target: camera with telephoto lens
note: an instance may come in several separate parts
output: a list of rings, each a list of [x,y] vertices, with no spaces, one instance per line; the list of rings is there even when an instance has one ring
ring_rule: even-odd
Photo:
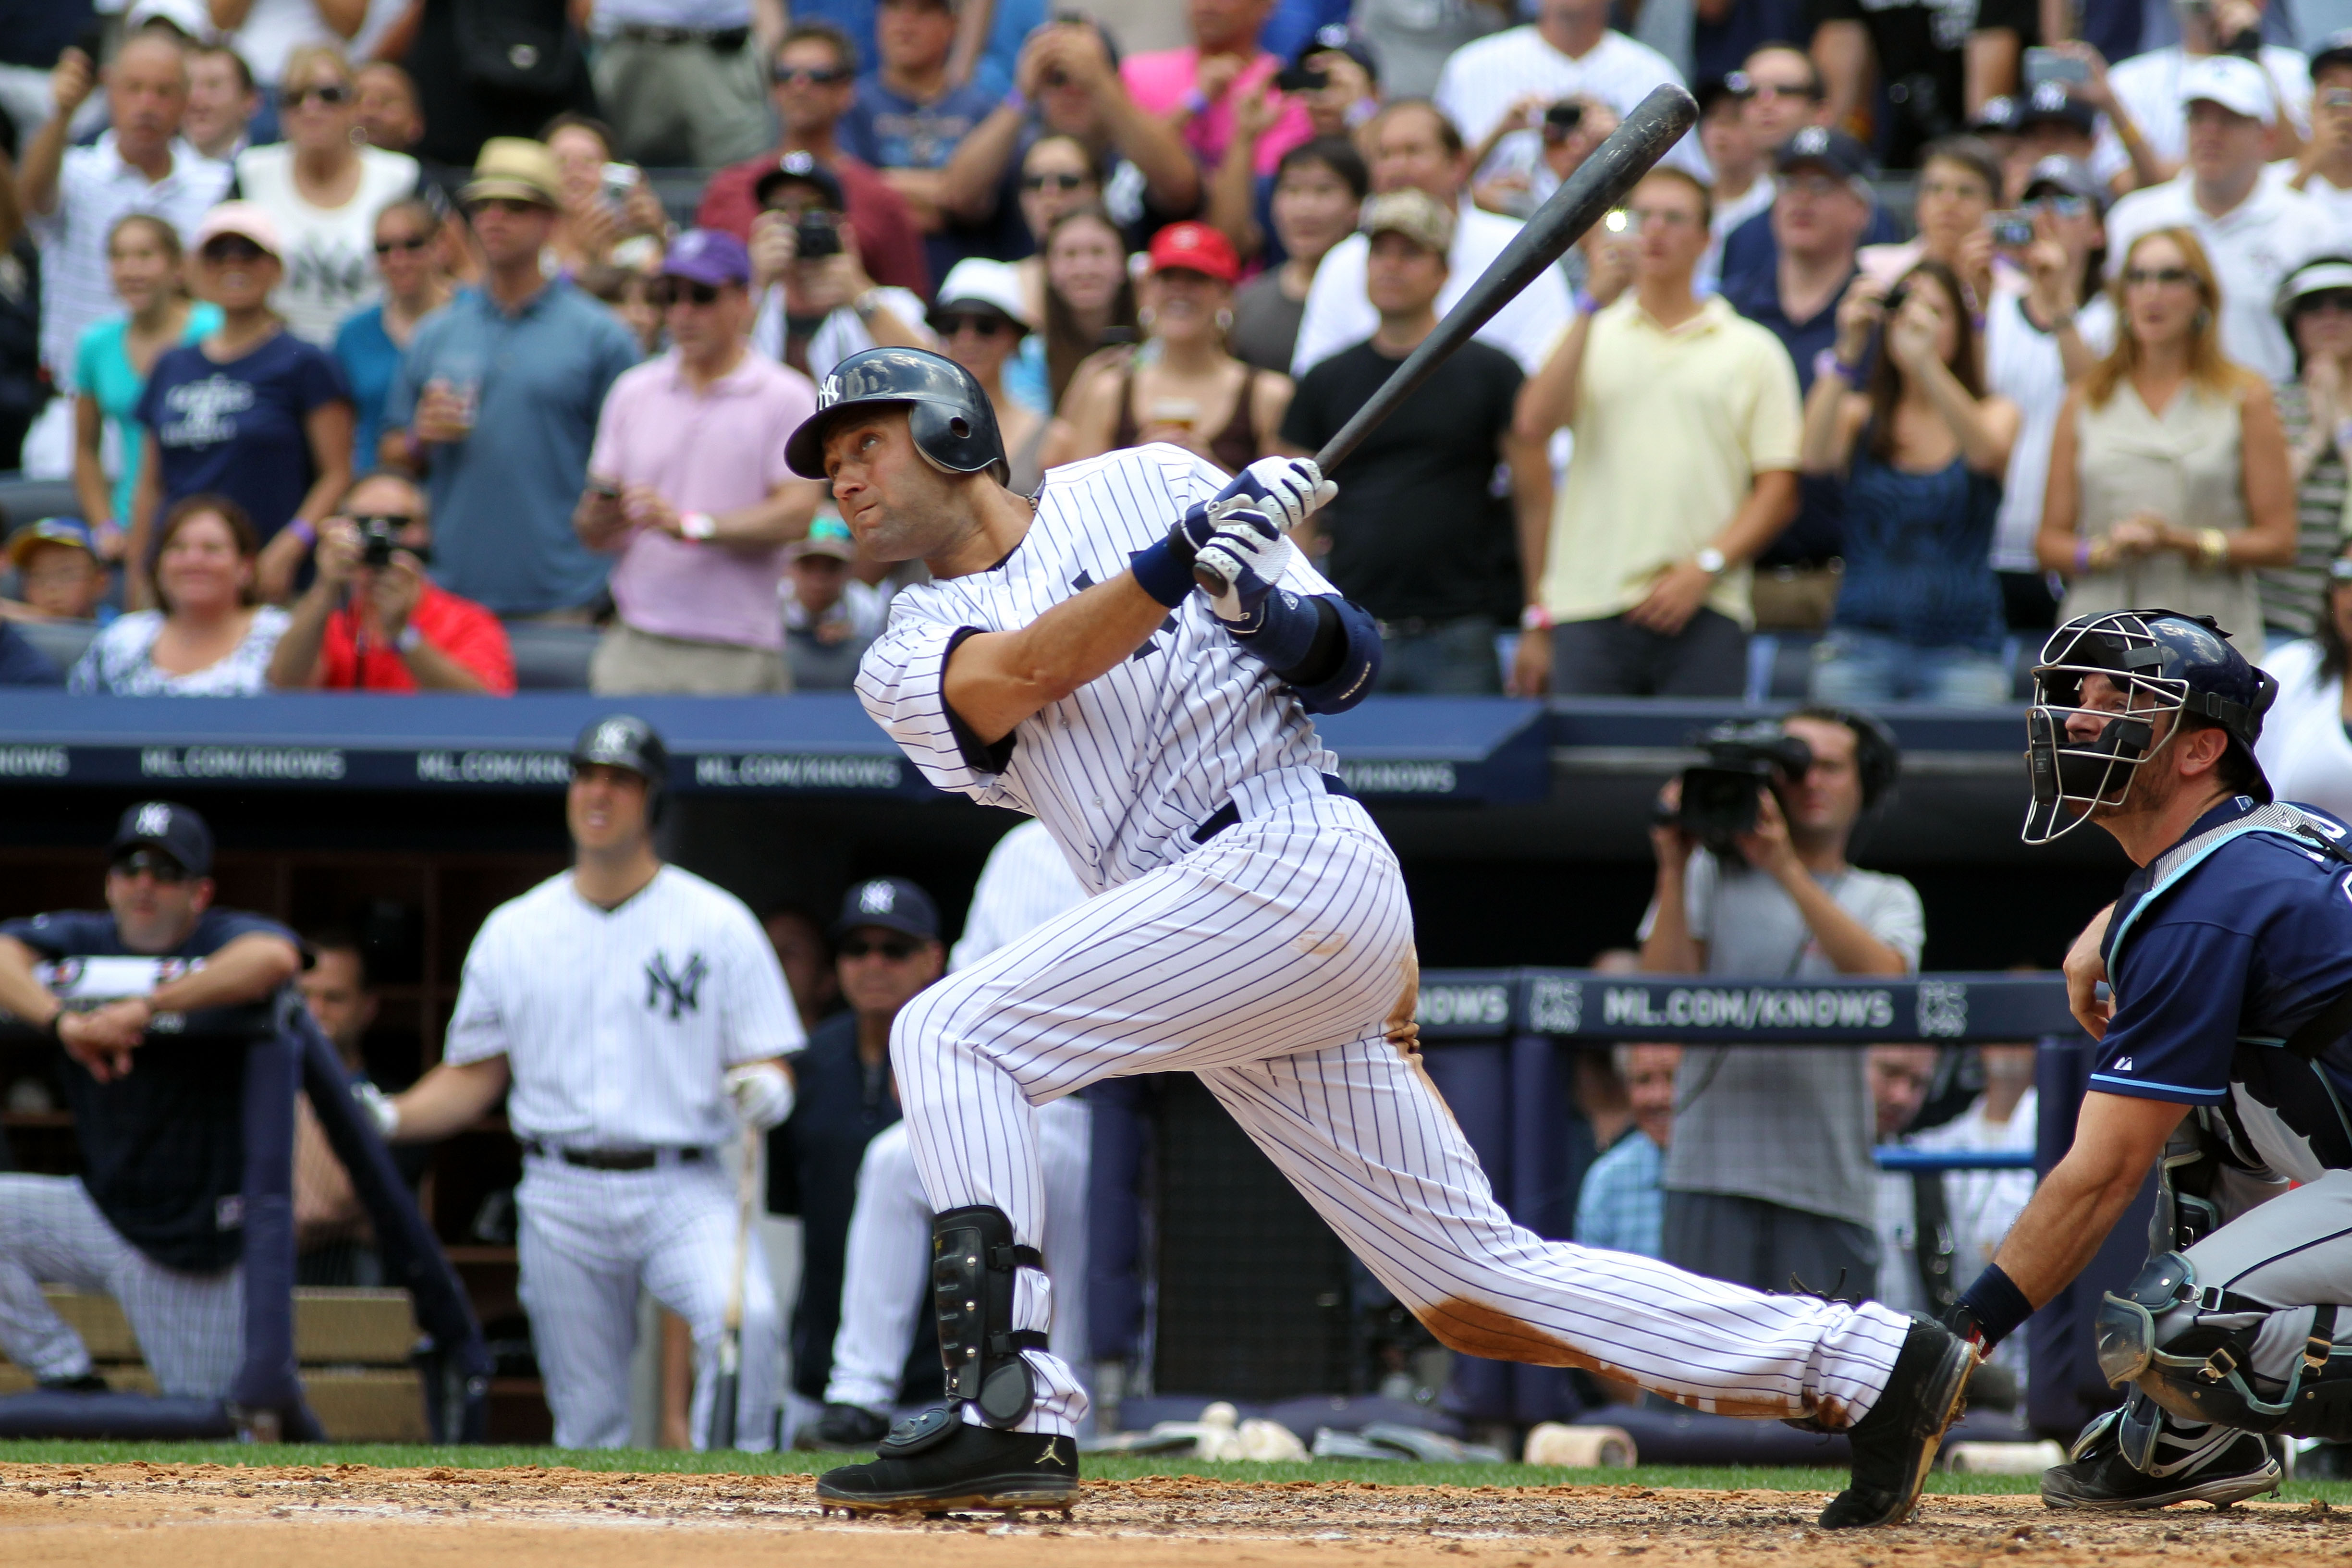
[[[837,216],[829,211],[812,210],[801,213],[794,220],[795,247],[797,258],[803,261],[816,260],[841,254],[843,249]]]
[[[1670,812],[1660,805],[1658,823],[1685,830],[1719,858],[1735,854],[1737,837],[1755,829],[1761,792],[1778,783],[1792,783],[1803,777],[1812,764],[1812,751],[1803,740],[1786,733],[1775,723],[1732,721],[1694,733],[1689,740],[1706,752],[1707,761],[1682,771],[1678,805]]]

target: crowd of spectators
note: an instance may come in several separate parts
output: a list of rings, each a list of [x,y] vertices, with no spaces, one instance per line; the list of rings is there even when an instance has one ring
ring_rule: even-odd
[[[0,223],[0,463],[70,479],[111,623],[72,677],[79,688],[238,693],[307,685],[510,690],[510,658],[436,641],[451,611],[598,629],[584,677],[596,690],[761,693],[843,685],[906,569],[858,559],[822,489],[785,473],[779,447],[834,363],[877,343],[935,348],[971,368],[993,404],[1023,491],[1057,465],[1140,442],[1173,441],[1230,469],[1327,439],[1652,87],[1689,82],[1702,119],[1617,212],[1499,312],[1358,458],[1309,547],[1386,628],[1390,691],[1739,696],[1758,627],[1811,640],[1810,696],[1832,703],[2011,701],[2020,654],[2058,615],[2138,601],[2210,613],[2251,653],[2315,636],[2344,530],[2352,294],[2352,35],[2298,36],[2282,6],[2089,5],[2065,38],[2034,7],[1601,1],[1189,0],[1183,47],[1122,51],[1110,24],[1022,0],[518,2],[484,24],[448,0],[67,0],[1,6],[0,104],[11,132]],[[166,603],[165,531],[236,565],[234,615],[202,588]],[[364,518],[398,518],[422,542],[357,564]],[[353,510],[353,479],[401,474],[408,500]],[[6,616],[50,616],[22,581]]]

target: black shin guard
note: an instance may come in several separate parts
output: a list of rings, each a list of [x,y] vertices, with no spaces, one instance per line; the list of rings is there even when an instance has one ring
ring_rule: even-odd
[[[990,1427],[1009,1428],[1018,1424],[1034,1404],[1033,1375],[1021,1352],[1047,1348],[1046,1333],[1013,1329],[1016,1269],[1043,1268],[1037,1249],[1015,1244],[1010,1217],[993,1205],[974,1205],[938,1214],[933,1223],[932,1287],[947,1392],[950,1399],[971,1403]]]

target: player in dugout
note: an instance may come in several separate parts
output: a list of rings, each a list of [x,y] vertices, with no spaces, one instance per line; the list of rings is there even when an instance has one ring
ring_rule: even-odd
[[[130,806],[114,835],[105,881],[106,910],[47,913],[0,923],[0,1008],[45,1033],[69,1059],[60,1073],[83,1159],[80,1175],[0,1174],[0,1350],[49,1390],[104,1391],[85,1343],[44,1299],[42,1281],[110,1294],[120,1305],[163,1394],[225,1397],[243,1357],[244,1037],[173,1032],[177,1015],[260,1003],[297,974],[303,960],[295,934],[263,916],[214,906],[212,832],[187,806],[152,800]]]

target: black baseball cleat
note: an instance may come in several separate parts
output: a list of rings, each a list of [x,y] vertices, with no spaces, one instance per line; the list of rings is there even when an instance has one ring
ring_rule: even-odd
[[[1964,1410],[1966,1386],[1979,1359],[1970,1344],[1931,1320],[1915,1317],[1887,1384],[1866,1415],[1848,1429],[1853,1468],[1851,1483],[1818,1516],[1821,1529],[1843,1529],[1897,1524],[1910,1514],[1946,1431]]]
[[[889,1424],[886,1416],[851,1404],[828,1404],[817,1419],[794,1430],[793,1445],[796,1449],[841,1452],[862,1451],[875,1448],[887,1434]]]
[[[839,1467],[821,1475],[817,1488],[821,1506],[856,1512],[945,1512],[956,1510],[1067,1510],[1076,1501],[1078,1472],[1075,1440],[1069,1436],[1002,1431],[965,1423],[956,1406],[927,1411],[893,1426],[873,1462]]]
[[[2045,1507],[2116,1511],[2157,1509],[2185,1501],[2203,1500],[2219,1509],[2280,1487],[2284,1472],[2270,1443],[2262,1436],[2211,1425],[2179,1432],[2168,1420],[2158,1429],[2147,1471],[2131,1466],[2119,1448],[2116,1422],[2110,1420],[2085,1432],[2069,1462],[2044,1471],[2041,1489]]]

